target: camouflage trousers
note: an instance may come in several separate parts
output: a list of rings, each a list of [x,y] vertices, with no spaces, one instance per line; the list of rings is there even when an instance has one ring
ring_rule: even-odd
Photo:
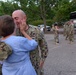
[[[74,40],[74,34],[69,34],[69,41],[73,42]]]
[[[65,39],[66,41],[69,37],[69,33],[70,32],[66,31],[65,35]]]
[[[44,71],[45,70],[41,69],[40,75],[44,75]]]
[[[43,68],[40,68],[38,62],[37,64],[33,64],[33,66],[37,74],[38,75],[44,75],[44,71]]]
[[[59,43],[59,34],[54,34],[54,39],[55,43]]]
[[[44,75],[44,70],[42,69],[38,69],[36,70],[37,74],[38,75]]]

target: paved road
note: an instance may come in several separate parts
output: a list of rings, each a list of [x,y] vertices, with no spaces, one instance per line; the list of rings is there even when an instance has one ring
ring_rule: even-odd
[[[76,39],[75,42],[73,44],[69,44],[68,41],[65,40],[64,36],[60,34],[59,39],[60,37],[59,41],[60,39],[60,44],[59,45],[55,45],[54,41],[53,40],[53,34],[45,34],[46,42],[47,40],[49,50],[48,57],[46,59],[44,66],[44,71],[45,75],[76,75]]]

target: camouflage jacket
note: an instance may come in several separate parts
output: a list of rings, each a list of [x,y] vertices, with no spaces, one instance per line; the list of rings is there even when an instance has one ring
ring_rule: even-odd
[[[26,32],[27,34],[38,42],[38,48],[37,46],[36,50],[30,52],[30,56],[31,60],[32,63],[35,68],[35,70],[39,68],[39,64],[41,58],[41,60],[45,60],[45,58],[46,58],[48,53],[48,49],[47,42],[45,40],[44,35],[36,26],[32,26],[30,25],[28,30]],[[23,36],[20,32],[18,28],[16,31],[17,36],[18,35],[19,36]]]
[[[0,42],[0,61],[2,61],[6,59],[12,52],[12,48],[11,50],[10,46],[3,42]]]
[[[0,75],[2,75],[2,64],[5,59],[7,59],[7,58],[12,52],[12,50],[10,46],[5,43],[0,41]]]

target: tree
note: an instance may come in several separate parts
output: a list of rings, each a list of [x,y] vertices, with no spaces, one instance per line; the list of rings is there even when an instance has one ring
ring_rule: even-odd
[[[72,10],[71,4],[70,0],[62,0],[61,2],[60,0],[58,7],[57,8],[57,12],[55,9],[56,13],[54,17],[54,20],[59,22],[64,21],[66,21],[70,19],[69,15],[70,17],[70,13]]]
[[[1,10],[0,15],[2,15],[6,14],[11,15],[12,12],[16,9],[21,8],[15,3],[12,4],[11,2],[5,2],[1,1],[0,4],[0,12]]]

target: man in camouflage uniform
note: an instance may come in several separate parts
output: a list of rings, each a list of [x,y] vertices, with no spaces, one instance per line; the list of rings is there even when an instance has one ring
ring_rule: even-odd
[[[72,44],[70,43],[74,42],[74,24],[72,20],[69,21],[69,27],[68,25],[69,31],[69,43]]]
[[[66,28],[67,22],[65,22],[65,24],[63,26],[63,35],[66,36]]]
[[[26,23],[26,18],[27,18],[25,13],[21,10],[15,10],[12,14],[12,16],[16,25],[17,25],[16,28],[16,35],[20,36],[24,36],[20,31],[19,25],[22,24],[20,25],[24,26],[24,28],[25,32],[38,42],[38,47],[36,48],[37,49],[31,52],[30,51],[30,55],[31,61],[38,75],[43,75],[43,74],[42,70],[45,59],[47,57],[48,51],[47,43],[46,42],[43,34],[36,26],[28,25]],[[40,53],[40,54],[39,55],[39,53]]]
[[[5,59],[12,53],[12,50],[9,45],[5,44],[4,42],[0,42],[0,75],[2,75],[2,64]]]
[[[69,36],[69,21],[67,21],[64,25],[64,32],[65,40],[67,40]]]

